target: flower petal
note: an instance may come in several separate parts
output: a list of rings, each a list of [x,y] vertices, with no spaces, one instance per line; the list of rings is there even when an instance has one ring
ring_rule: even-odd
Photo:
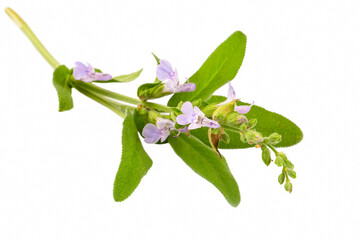
[[[175,89],[175,93],[178,92],[191,92],[195,90],[196,89],[196,85],[193,83],[189,83],[180,85]]]
[[[166,92],[175,93],[177,85],[176,87],[176,85],[175,81],[171,79],[167,81],[164,86],[163,92]]]
[[[228,83],[229,87],[227,96],[227,100],[226,101],[230,102],[235,99],[236,99],[236,94],[234,88],[232,86],[230,80]]]
[[[176,117],[176,122],[181,125],[185,125],[191,123],[192,121],[192,115],[189,115],[181,114]]]
[[[154,124],[148,123],[148,125],[147,123],[143,129],[142,134],[145,138],[144,141],[147,143],[154,143],[158,142],[161,137],[161,132]]]
[[[168,119],[158,117],[157,120],[156,124],[158,129],[162,130],[165,129],[171,130],[175,129],[175,123],[172,121]]]
[[[194,110],[195,114],[199,117],[201,118],[205,118],[205,114],[196,106],[195,105]]]
[[[182,106],[181,110],[183,114],[188,115],[192,115],[194,112],[193,106],[191,102],[187,101],[188,102],[185,102]]]
[[[92,80],[107,81],[112,79],[112,76],[110,74],[102,73],[95,72],[95,73],[90,76],[94,79]]]
[[[245,114],[248,113],[251,109],[251,108],[254,103],[253,101],[252,104],[249,106],[244,105],[242,106],[235,106],[234,110],[241,114]]]
[[[84,64],[80,62],[75,62],[75,66],[76,65],[73,69],[73,75],[76,80],[79,80],[87,76],[87,75],[89,68],[89,67]]]
[[[168,61],[164,60],[160,60],[160,65],[157,66],[157,78],[162,81],[164,80],[171,79],[174,71],[171,65]]]
[[[220,126],[220,125],[217,121],[211,120],[205,117],[201,120],[201,125],[205,127],[214,128],[219,128]]]
[[[189,130],[198,129],[196,128],[201,128],[202,126],[200,124],[196,123],[191,123],[188,127]]]

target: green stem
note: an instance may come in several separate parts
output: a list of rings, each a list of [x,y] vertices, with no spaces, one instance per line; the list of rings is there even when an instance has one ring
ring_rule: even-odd
[[[173,110],[169,107],[159,104],[151,102],[145,102],[145,101],[140,103],[143,105],[159,111],[162,112],[173,112]]]
[[[5,11],[8,15],[23,32],[33,44],[38,51],[45,59],[54,69],[58,67],[60,65],[56,60],[47,50],[32,31],[30,28],[22,18],[14,11],[10,8],[6,8]]]
[[[238,133],[240,133],[240,129],[238,128],[233,127],[226,125],[222,125],[223,128],[230,131]]]
[[[266,146],[267,146],[274,152],[276,156],[278,155],[278,151],[270,144],[266,144]]]
[[[133,110],[135,109],[135,107],[122,104],[107,98],[101,96],[84,88],[80,85],[74,84],[74,88],[86,96],[90,98],[104,106],[108,108],[120,116],[120,117],[125,118],[125,114],[126,108]]]
[[[140,100],[130,97],[107,90],[97,86],[91,83],[87,83],[79,80],[75,80],[74,82],[74,86],[80,86],[84,89],[86,89],[98,94],[111,98],[121,101],[136,105],[141,104],[143,103]]]

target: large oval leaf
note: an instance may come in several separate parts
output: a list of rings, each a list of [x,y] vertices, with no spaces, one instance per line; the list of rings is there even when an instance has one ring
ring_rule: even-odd
[[[224,196],[229,203],[235,208],[240,202],[240,194],[238,186],[224,158],[220,158],[213,150],[198,139],[193,136],[188,137],[184,134],[180,134],[178,138],[169,137],[168,141],[178,156],[191,168],[198,174],[214,185]]]
[[[279,133],[282,137],[282,141],[275,146],[280,147],[288,147],[296,144],[300,142],[303,138],[303,134],[299,127],[294,123],[288,119],[279,114],[269,111],[259,106],[253,105],[250,112],[244,115],[249,119],[256,118],[257,120],[256,130],[261,133],[265,136],[269,136],[270,134],[275,132]],[[231,131],[225,130],[228,134],[230,138],[230,143],[226,144],[220,140],[219,148],[224,149],[229,149],[248,148],[253,146],[240,142],[240,134]],[[208,139],[207,129],[203,128],[199,129],[193,130],[192,129],[191,134],[195,136],[205,143],[210,146]],[[220,96],[213,96],[206,102],[211,103],[220,103],[226,100],[226,97]],[[242,106],[243,105],[249,105],[251,104],[240,102]]]
[[[176,106],[181,101],[189,101],[200,98],[204,100],[208,98],[220,87],[235,77],[242,63],[244,57],[246,44],[246,37],[241,31],[236,31],[226,40],[220,45],[216,49],[208,58],[196,73],[189,78],[189,81],[196,84],[196,90],[193,92],[189,92],[175,93],[168,103],[168,106]]]
[[[129,197],[133,192],[139,184],[141,180],[146,174],[152,165],[152,161],[144,149],[139,138],[136,126],[135,125],[133,117],[129,109],[127,109],[125,118],[123,123],[122,138],[122,153],[121,162],[115,179],[113,192],[114,200],[117,201],[122,201]]]

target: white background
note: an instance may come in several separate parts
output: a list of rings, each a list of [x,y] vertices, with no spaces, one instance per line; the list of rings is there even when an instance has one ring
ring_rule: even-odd
[[[360,7],[358,1],[319,1],[315,0],[289,1],[133,1],[12,0],[0,2],[0,8],[11,7],[23,17],[57,60],[70,67],[78,60],[90,63],[114,75],[130,73],[144,67],[143,75],[133,83],[108,86],[116,91],[135,96],[137,85],[154,80],[156,65],[151,52],[172,62],[183,76],[191,76],[201,65],[212,51],[234,31],[241,30],[248,36],[248,43],[244,62],[233,84],[242,100],[249,101],[284,115],[300,126],[304,133],[304,139],[300,144],[284,150],[295,166],[299,178],[293,181],[294,191],[290,195],[276,182],[280,169],[273,164],[267,167],[262,163],[260,151],[256,149],[223,151],[233,173],[239,184],[242,200],[237,208],[231,207],[213,186],[195,174],[172,151],[169,146],[144,145],[155,164],[130,198],[121,203],[114,202],[112,196],[113,181],[120,161],[122,119],[108,110],[74,91],[75,109],[64,113],[57,112],[57,97],[51,81],[53,71],[1,9],[0,19],[0,239],[236,239],[359,239],[360,201],[359,153]],[[226,86],[218,92],[226,94]]]

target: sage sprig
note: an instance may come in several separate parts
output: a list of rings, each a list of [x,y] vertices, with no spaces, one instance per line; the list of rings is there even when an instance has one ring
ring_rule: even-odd
[[[246,36],[238,30],[217,47],[195,74],[181,82],[177,69],[172,66],[170,62],[153,54],[157,63],[155,81],[150,81],[140,85],[135,98],[101,88],[95,84],[108,83],[125,83],[135,80],[140,76],[142,69],[133,73],[120,75],[115,77],[111,74],[105,73],[89,64],[75,62],[73,69],[59,63],[47,50],[24,21],[11,8],[6,8],[6,12],[10,17],[20,28],[54,70],[53,77],[53,84],[58,95],[60,112],[71,110],[75,106],[71,91],[74,89],[111,110],[124,119],[122,137],[122,153],[121,162],[115,179],[113,194],[115,201],[122,201],[126,199],[132,194],[152,165],[152,160],[144,150],[139,135],[143,138],[146,144],[170,144],[176,154],[195,172],[215,186],[223,195],[230,205],[236,207],[240,202],[240,193],[238,185],[230,170],[225,158],[221,153],[221,149],[236,149],[253,147],[261,151],[261,157],[266,166],[270,166],[274,155],[274,164],[282,168],[277,182],[284,185],[285,190],[291,193],[294,188],[289,178],[296,178],[293,164],[283,152],[279,152],[275,147],[290,147],[302,141],[303,135],[299,127],[285,117],[255,105],[253,100],[251,104],[240,101],[236,94],[231,82],[235,77],[241,65],[245,55],[246,43]],[[227,83],[229,87],[227,97],[212,95],[216,90]],[[168,95],[172,95],[166,106],[149,100],[161,98]]]

